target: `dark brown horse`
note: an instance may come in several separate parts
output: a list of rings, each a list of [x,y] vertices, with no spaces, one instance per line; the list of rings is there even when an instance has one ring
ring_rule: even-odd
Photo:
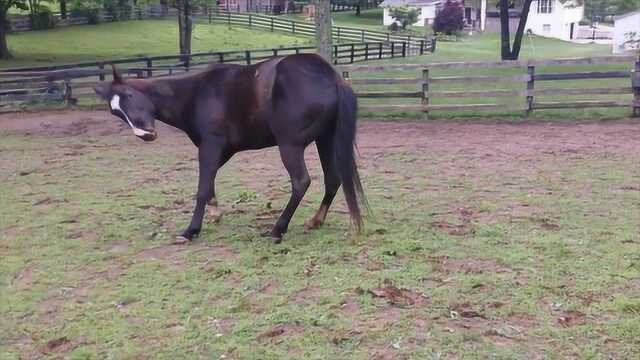
[[[304,151],[309,144],[315,141],[324,173],[325,194],[319,209],[313,217],[305,222],[305,228],[317,228],[324,222],[330,205],[341,184],[352,220],[358,230],[362,227],[361,205],[367,206],[357,169],[354,152],[356,129],[357,101],[353,90],[343,81],[330,64],[317,55],[304,54],[272,59],[252,66],[228,65],[215,65],[204,72],[158,79],[137,79],[123,80],[114,68],[114,82],[101,82],[95,88],[96,93],[109,102],[111,112],[127,123],[138,137],[146,141],[153,141],[157,136],[154,123],[156,119],[184,131],[198,148],[199,178],[195,209],[190,225],[178,238],[177,242],[187,242],[200,233],[206,204],[217,206],[214,187],[216,173],[235,153],[246,150],[278,146],[282,161],[290,176],[292,191],[290,199],[275,225],[267,235],[280,243],[294,213],[310,184],[310,179],[304,160]]]

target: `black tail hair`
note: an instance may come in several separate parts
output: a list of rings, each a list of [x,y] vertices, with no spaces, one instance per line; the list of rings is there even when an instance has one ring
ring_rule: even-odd
[[[363,189],[358,172],[355,154],[355,146],[357,123],[357,98],[352,88],[340,78],[337,86],[338,94],[338,107],[337,118],[334,136],[334,150],[337,168],[352,221],[359,233],[363,229],[363,224],[361,206],[369,213],[369,207]]]

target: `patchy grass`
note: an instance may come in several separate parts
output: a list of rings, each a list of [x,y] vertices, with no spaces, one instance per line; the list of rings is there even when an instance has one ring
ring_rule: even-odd
[[[146,145],[114,126],[119,121],[104,113],[67,112],[0,118],[2,130],[0,213],[0,345],[1,358],[176,358],[357,358],[529,358],[534,356],[588,358],[638,358],[640,346],[640,262],[639,149],[639,129],[632,123],[534,124],[361,123],[360,139],[362,177],[374,212],[363,235],[349,234],[343,196],[338,197],[324,229],[303,234],[302,221],[314,212],[322,196],[322,176],[314,150],[307,155],[313,183],[282,245],[274,246],[256,234],[273,222],[288,197],[289,183],[274,149],[240,155],[221,171],[216,187],[225,214],[220,224],[207,224],[199,240],[185,248],[166,244],[189,221],[196,178],[195,150],[184,137],[162,127],[158,141]]]
[[[178,53],[178,30],[177,21],[153,20],[128,21],[91,25],[76,26],[43,31],[33,31],[8,35],[9,46],[15,58],[0,61],[0,67],[38,65],[104,59],[114,59],[142,55],[165,55]],[[217,50],[226,50],[260,48],[274,48],[282,46],[307,45],[311,42],[308,38],[280,33],[273,33],[237,27],[231,29],[225,25],[195,24],[192,43],[193,51],[198,52]]]

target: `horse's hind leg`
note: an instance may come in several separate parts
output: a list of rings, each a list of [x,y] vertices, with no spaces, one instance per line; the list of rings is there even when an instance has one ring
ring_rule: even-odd
[[[299,205],[311,182],[304,160],[304,147],[288,145],[280,145],[279,149],[282,161],[290,176],[292,187],[292,191],[290,199],[271,232],[268,234],[273,238],[276,243],[280,242],[284,233],[286,233],[291,219],[295,211]]]
[[[340,186],[340,179],[337,172],[335,161],[335,157],[333,145],[333,136],[326,136],[315,141],[324,174],[325,194],[318,210],[315,215],[306,221],[305,222],[305,230],[320,228],[326,218],[329,208]]]

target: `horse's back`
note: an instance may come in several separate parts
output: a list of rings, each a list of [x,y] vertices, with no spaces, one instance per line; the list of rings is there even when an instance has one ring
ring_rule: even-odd
[[[338,76],[332,66],[319,56],[314,54],[302,54],[285,57],[281,59],[276,66],[276,74],[270,101],[273,107],[270,122],[272,128],[279,142],[293,142],[305,145],[315,140],[329,131],[334,127],[337,110],[338,100],[337,86],[338,82]]]

